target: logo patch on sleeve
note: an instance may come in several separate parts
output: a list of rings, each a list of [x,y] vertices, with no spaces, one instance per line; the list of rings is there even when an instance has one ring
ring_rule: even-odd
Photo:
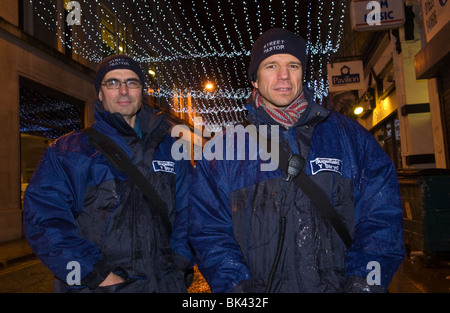
[[[317,158],[314,160],[310,161],[312,175],[316,175],[318,173],[322,171],[330,171],[338,173],[342,176],[342,160],[330,158]]]
[[[165,172],[175,174],[175,163],[171,161],[164,161],[154,160],[152,163],[154,172]]]

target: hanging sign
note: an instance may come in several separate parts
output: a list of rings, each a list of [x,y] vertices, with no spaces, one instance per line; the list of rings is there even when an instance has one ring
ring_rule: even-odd
[[[362,61],[351,61],[349,62],[343,62],[339,63],[327,64],[327,68],[329,85],[329,92],[352,90],[365,89],[364,78],[363,65]]]
[[[397,28],[402,26],[405,21],[404,2],[400,0],[380,0],[376,1],[358,0],[353,0],[351,4],[351,17],[353,29],[357,31],[364,31]]]
[[[422,0],[422,8],[424,25],[424,29],[426,34],[426,38],[427,42],[431,40],[437,32],[443,28],[450,19],[450,0]]]

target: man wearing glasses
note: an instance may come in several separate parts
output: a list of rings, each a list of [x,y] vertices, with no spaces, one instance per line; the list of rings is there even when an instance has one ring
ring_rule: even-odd
[[[129,155],[133,162],[149,181],[165,204],[172,229],[171,236],[166,230],[161,218],[148,200],[127,175],[117,170],[91,143],[85,132],[77,131],[62,136],[47,148],[33,175],[25,194],[24,223],[27,238],[34,252],[55,275],[54,292],[186,292],[183,273],[193,265],[193,258],[186,239],[187,215],[187,194],[192,169],[188,161],[174,161],[171,156],[171,148],[174,141],[169,132],[171,125],[160,112],[142,104],[144,76],[138,63],[125,55],[114,55],[100,61],[95,78],[95,86],[98,96],[95,106],[95,121],[93,128],[109,137]]]

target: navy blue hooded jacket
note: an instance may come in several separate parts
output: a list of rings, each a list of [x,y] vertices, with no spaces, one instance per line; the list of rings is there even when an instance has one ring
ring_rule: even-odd
[[[169,132],[171,125],[161,113],[145,105],[139,112],[136,119],[137,132],[128,125],[119,113],[112,114],[102,108],[102,102],[96,101],[94,128],[110,137],[126,152],[141,171],[149,180],[165,203],[173,230],[172,237],[168,235],[159,216],[137,186],[123,173],[117,171],[97,149],[93,148],[85,132],[75,131],[59,138],[47,148],[35,171],[25,194],[24,205],[24,223],[26,236],[34,252],[55,275],[55,291],[71,291],[76,290],[102,292],[122,291],[133,292],[187,292],[183,283],[184,270],[192,264],[193,258],[187,243],[187,196],[192,170],[189,161],[174,161],[171,156],[171,148],[174,141]],[[125,283],[109,287],[97,287],[111,271],[125,278]],[[74,260],[80,265],[81,286],[66,284],[74,267],[67,265]]]
[[[237,134],[228,130],[211,141],[211,147],[205,147],[204,159],[198,162],[190,195],[190,215],[189,238],[197,255],[199,269],[208,282],[213,292],[258,292],[265,291],[278,246],[281,250],[270,292],[328,292],[385,291],[404,257],[402,225],[402,213],[397,176],[392,162],[372,135],[356,122],[334,112],[330,112],[310,100],[309,105],[296,125],[289,129],[279,127],[280,146],[288,152],[302,155],[306,161],[304,171],[326,194],[349,230],[353,240],[351,247],[347,249],[328,221],[323,218],[299,188],[292,182],[287,182],[279,167],[269,171],[262,169],[261,165],[268,163],[261,156],[260,146],[257,158],[253,156],[250,148],[253,137],[246,137],[245,142],[230,144]],[[247,107],[249,112],[247,119],[255,126],[276,124],[262,108],[258,108],[251,102]],[[243,147],[247,149],[245,158],[230,160],[229,148],[236,152]],[[280,221],[282,216],[286,219],[285,241],[279,244]],[[216,154],[220,145],[224,146],[222,160],[210,156]]]

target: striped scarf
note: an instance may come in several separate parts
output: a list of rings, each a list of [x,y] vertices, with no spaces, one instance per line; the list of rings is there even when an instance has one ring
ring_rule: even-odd
[[[304,95],[303,91],[295,101],[294,101],[288,106],[282,109],[278,109],[268,108],[264,103],[257,89],[254,89],[252,94],[253,100],[257,108],[262,106],[269,115],[278,123],[288,129],[296,124],[300,118],[301,114],[307,109],[308,103]]]

